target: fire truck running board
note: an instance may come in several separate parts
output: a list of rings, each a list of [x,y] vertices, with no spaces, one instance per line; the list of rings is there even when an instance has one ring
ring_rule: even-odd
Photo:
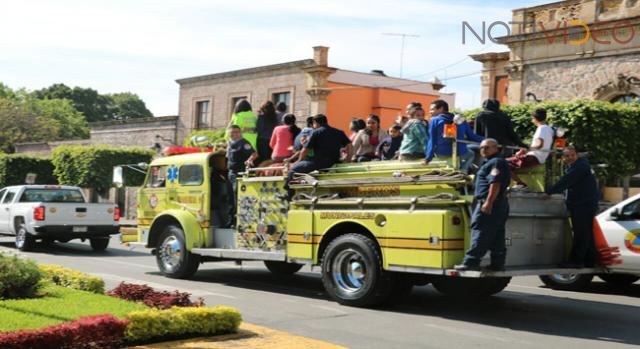
[[[286,255],[284,251],[280,252],[272,252],[260,250],[232,249],[208,248],[193,248],[190,252],[200,255],[226,259],[249,260],[281,261],[286,261]]]
[[[452,276],[473,278],[494,277],[506,277],[529,276],[549,275],[558,274],[592,274],[607,273],[607,270],[603,268],[563,268],[552,266],[537,266],[535,267],[529,266],[523,267],[507,267],[505,271],[491,271],[487,270],[475,271],[458,271],[454,269],[447,269],[444,274],[448,276]]]

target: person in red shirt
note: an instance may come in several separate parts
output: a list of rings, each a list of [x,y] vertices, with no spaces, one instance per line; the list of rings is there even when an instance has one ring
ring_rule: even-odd
[[[291,114],[287,114],[283,118],[284,125],[275,127],[269,145],[273,149],[272,156],[272,160],[277,163],[282,162],[293,155],[293,146],[295,138],[301,131],[299,127],[297,127],[295,115]]]

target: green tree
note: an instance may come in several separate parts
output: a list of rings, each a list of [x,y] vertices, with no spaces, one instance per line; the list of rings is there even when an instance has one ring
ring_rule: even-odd
[[[47,118],[42,116],[38,115],[37,111],[18,101],[4,98],[0,98],[0,150],[7,153],[14,153],[14,144],[26,142],[42,142],[56,137],[60,130],[60,124],[57,122],[48,122]]]
[[[153,115],[147,108],[143,100],[136,94],[129,92],[122,92],[124,93],[119,93],[104,95],[110,100],[109,109],[109,118],[112,119],[123,120],[127,119],[140,118],[153,117]]]
[[[67,99],[71,101],[76,110],[83,114],[87,122],[93,122],[109,120],[109,108],[111,101],[109,97],[101,95],[95,90],[88,88],[75,87],[71,88],[63,84],[55,84],[45,88],[34,91],[33,95],[40,99]]]

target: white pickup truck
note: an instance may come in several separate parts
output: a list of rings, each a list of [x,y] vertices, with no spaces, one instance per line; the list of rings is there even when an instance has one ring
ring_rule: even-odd
[[[15,245],[19,250],[26,251],[32,248],[37,240],[41,240],[46,243],[51,243],[55,241],[66,242],[73,239],[89,239],[92,248],[96,251],[103,251],[108,247],[110,235],[119,233],[120,211],[116,205],[108,203],[88,203],[80,188],[71,186],[45,185],[23,185],[3,188],[0,192],[0,234],[7,235],[15,235]]]
[[[597,216],[594,228],[594,238],[601,260],[608,269],[608,273],[596,275],[601,279],[614,286],[621,287],[628,286],[640,280],[640,195],[636,195],[604,211]],[[595,274],[555,274],[540,277],[545,284],[554,289],[579,291],[590,284]]]

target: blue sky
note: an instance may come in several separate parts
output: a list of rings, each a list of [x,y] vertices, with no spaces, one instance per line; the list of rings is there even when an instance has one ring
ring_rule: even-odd
[[[307,58],[312,56],[312,45],[330,46],[330,66],[362,72],[380,68],[390,75],[399,75],[401,39],[382,35],[389,32],[416,34],[420,38],[407,38],[404,63],[404,77],[430,81],[435,76],[445,80],[447,92],[457,92],[457,106],[463,108],[476,107],[480,102],[480,74],[460,78],[455,77],[481,71],[481,64],[465,58],[468,54],[507,50],[502,46],[491,44],[482,45],[475,40],[462,45],[462,22],[467,21],[475,28],[481,28],[482,22],[510,21],[512,9],[542,4],[550,1],[518,1],[342,0],[309,1],[305,0],[244,1],[192,0],[143,0],[77,1],[73,0],[39,1],[32,0],[4,1],[0,13],[0,30],[5,34],[0,37],[0,81],[14,88],[24,87],[31,90],[60,82],[73,86],[91,87],[103,93],[130,91],[140,95],[155,115],[176,115],[178,107],[178,87],[174,79]],[[497,29],[495,35],[506,33]]]

